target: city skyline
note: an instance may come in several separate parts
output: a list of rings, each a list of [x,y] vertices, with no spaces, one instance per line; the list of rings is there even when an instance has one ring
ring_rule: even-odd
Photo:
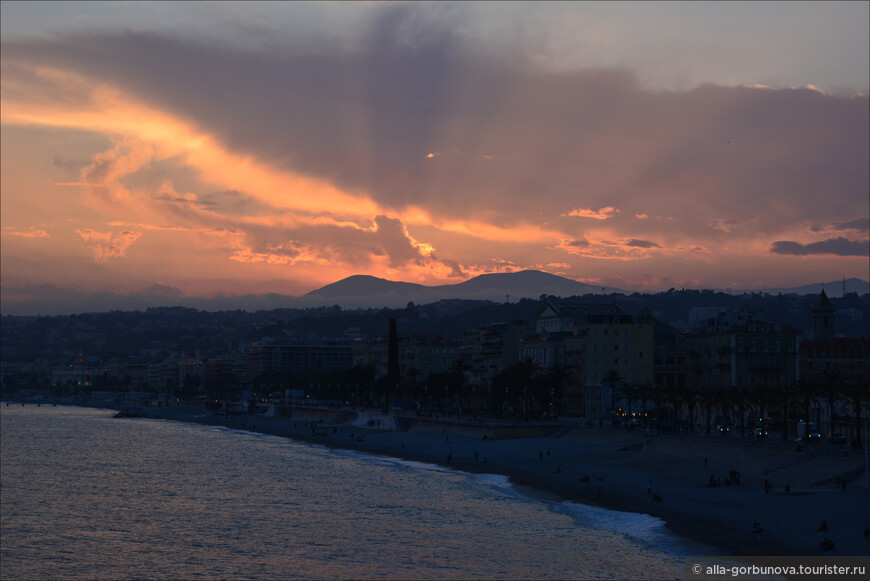
[[[454,284],[481,274],[536,269],[594,285],[653,292],[673,287],[739,289],[786,287],[849,278],[868,279],[870,212],[870,116],[868,112],[868,3],[88,3],[2,3],[2,284],[5,295],[47,284],[90,292],[133,293],[156,284],[193,296],[276,293],[297,296],[356,273],[427,285]]]

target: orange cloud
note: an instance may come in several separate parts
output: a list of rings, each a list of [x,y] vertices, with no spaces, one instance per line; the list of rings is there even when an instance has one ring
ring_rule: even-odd
[[[47,238],[51,236],[44,230],[42,229],[37,229],[33,227],[26,231],[20,231],[16,228],[12,227],[5,227],[4,231],[10,235],[19,237],[28,238]]]
[[[212,136],[202,132],[183,120],[148,106],[116,88],[73,73],[53,69],[35,68],[35,77],[49,85],[63,85],[63,91],[72,86],[85,96],[73,103],[4,99],[0,121],[5,124],[34,125],[82,129],[121,137],[110,150],[96,157],[81,183],[112,186],[110,181],[136,170],[152,158],[163,159],[177,156],[198,172],[203,180],[221,187],[240,190],[279,208],[315,213],[332,212],[348,215],[375,215],[381,210],[370,200],[360,193],[349,194],[322,180],[286,170],[277,169],[250,157],[230,152]]]
[[[590,209],[582,209],[580,208],[572,210],[562,216],[570,216],[592,218],[599,220],[606,220],[621,212],[619,209],[611,206],[601,208],[597,211]]]
[[[615,242],[587,237],[580,239],[564,239],[555,247],[570,254],[588,258],[624,261],[632,261],[646,258],[650,255],[648,248],[635,245],[633,240],[622,242]]]
[[[94,157],[78,182],[59,182],[63,185],[87,187],[92,205],[107,213],[118,215],[120,203],[142,219],[141,224],[165,223],[168,216],[153,201],[188,203],[189,208],[175,213],[173,221],[194,220],[203,224],[163,224],[160,229],[212,227],[229,222],[242,229],[269,225],[285,228],[316,224],[358,228],[375,216],[390,215],[362,192],[347,192],[323,180],[265,163],[253,157],[237,154],[224,147],[216,138],[182,119],[151,107],[115,87],[74,73],[45,68],[34,68],[33,73],[43,84],[75,88],[78,99],[71,101],[32,101],[5,99],[1,122],[12,124],[33,124],[89,130],[112,136],[113,146]],[[157,196],[144,192],[131,191],[124,183],[124,179],[158,161],[172,158],[194,169],[201,181],[218,189],[239,191],[275,209],[271,216],[226,216],[207,207],[198,207],[196,194],[176,193],[171,184],[162,185]],[[477,220],[436,219],[428,213],[414,207],[398,212],[404,236],[419,257],[434,257],[435,247],[431,242],[415,239],[408,230],[408,226],[427,225],[442,231],[490,241],[538,244],[553,244],[565,237],[563,233],[524,223],[502,226]],[[230,259],[242,262],[289,263],[307,259],[276,254],[250,244],[239,246],[235,239]],[[620,211],[606,206],[597,211],[575,209],[570,215],[607,219]],[[101,246],[95,252],[102,261],[123,251]],[[314,251],[302,254],[315,263],[323,260],[321,255]],[[430,152],[427,157],[438,157],[440,152]],[[116,218],[108,223],[121,223]]]
[[[86,228],[81,228],[76,231],[93,251],[96,262],[101,263],[105,262],[108,258],[121,258],[125,257],[127,249],[137,240],[142,236],[142,232],[128,231],[123,231],[116,234],[109,232],[98,232],[94,230]]]
[[[108,187],[108,184],[93,183],[81,182],[58,182],[54,185],[60,186],[75,187]]]

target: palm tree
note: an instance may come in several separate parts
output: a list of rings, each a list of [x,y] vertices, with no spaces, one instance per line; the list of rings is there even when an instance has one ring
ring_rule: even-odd
[[[182,382],[181,395],[183,399],[191,400],[196,398],[202,381],[201,377],[193,375],[185,375]]]
[[[774,400],[780,404],[782,425],[781,430],[782,440],[785,441],[788,439],[788,423],[791,404],[795,401],[798,396],[798,385],[795,383],[787,383],[779,386],[774,389]]]
[[[855,436],[857,441],[863,445],[861,435],[861,417],[863,408],[870,400],[870,385],[866,382],[862,385],[852,382],[845,384],[843,392],[844,397],[852,407],[855,419]]]
[[[745,436],[745,419],[747,407],[749,407],[750,401],[750,391],[748,387],[744,385],[731,387],[731,391],[733,406],[737,408],[740,416],[740,433],[741,437]]]
[[[757,408],[761,424],[762,434],[766,431],[766,416],[774,396],[772,388],[767,385],[764,384],[753,387],[749,395],[749,400],[751,404]]]
[[[811,414],[812,404],[818,393],[817,382],[811,380],[809,381],[798,381],[795,388],[796,392],[794,400],[796,403],[800,404],[804,411],[807,433],[809,432],[809,424],[811,420]]]
[[[703,405],[705,413],[706,427],[706,433],[710,434],[711,428],[711,415],[713,406],[715,402],[716,394],[715,390],[711,387],[706,385],[697,392],[697,398]]]
[[[524,415],[527,411],[527,403],[526,399],[529,389],[533,387],[532,379],[534,375],[541,371],[541,367],[531,358],[527,357],[517,363],[512,367],[515,377],[517,392],[517,396],[523,390],[523,405]]]
[[[662,416],[662,410],[664,402],[670,399],[668,395],[668,386],[656,385],[652,393],[652,399],[656,407],[656,422],[661,428]]]
[[[695,406],[698,400],[699,395],[695,389],[695,388],[688,384],[677,387],[673,395],[680,410],[685,405],[687,409],[687,432],[693,432],[694,410]]]
[[[222,401],[227,406],[231,396],[238,393],[240,382],[238,378],[234,373],[224,372],[210,378],[206,383],[206,389],[211,397],[218,401]]]
[[[820,395],[828,401],[829,419],[828,437],[832,437],[834,430],[834,406],[836,402],[841,399],[845,382],[840,371],[824,371],[819,380]]]
[[[553,404],[557,406],[557,410],[561,415],[562,411],[562,405],[564,397],[565,388],[570,376],[570,372],[568,368],[561,364],[557,364],[552,367],[548,376],[550,383],[550,387],[552,394]]]
[[[624,384],[620,390],[623,396],[625,397],[627,405],[627,410],[630,418],[633,418],[633,401],[640,399],[640,390],[637,384],[631,383],[633,384]]]
[[[610,410],[611,414],[616,407],[615,403],[618,385],[624,381],[624,377],[614,369],[608,371],[602,379],[602,382],[610,386],[611,392],[611,403]]]
[[[731,412],[734,404],[734,400],[732,390],[733,388],[728,387],[724,388],[718,388],[713,391],[713,399],[716,404],[718,404],[719,408],[724,420],[730,423]]]
[[[646,423],[646,417],[647,403],[649,400],[655,389],[653,383],[650,381],[645,381],[637,384],[638,394],[641,402],[643,422]]]

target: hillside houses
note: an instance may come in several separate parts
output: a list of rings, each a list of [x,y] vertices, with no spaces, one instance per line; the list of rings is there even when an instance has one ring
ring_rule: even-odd
[[[333,308],[312,313],[308,327],[296,312],[200,314],[187,308],[107,315],[108,327],[96,316],[28,320],[4,318],[4,354],[0,376],[4,393],[41,393],[70,396],[137,397],[143,394],[171,405],[174,401],[220,397],[268,399],[291,389],[345,405],[373,405],[383,397],[388,358],[385,316],[398,319],[400,384],[395,397],[404,410],[444,410],[455,413],[472,408],[478,413],[518,417],[569,417],[608,424],[644,424],[667,430],[712,430],[726,424],[746,433],[757,427],[795,437],[810,424],[827,433],[857,439],[860,430],[854,418],[867,415],[868,338],[841,336],[835,331],[841,318],[824,292],[806,310],[814,328],[812,336],[749,309],[693,307],[681,325],[668,325],[634,296],[627,306],[619,299],[592,301],[543,297],[538,302],[503,306],[501,312],[530,313],[524,318],[490,322],[477,313],[497,313],[488,305],[442,304],[441,311],[410,305],[403,310],[355,314]],[[102,346],[71,353],[15,360],[15,352],[33,351],[33,346],[12,340],[35,325],[55,345],[88,345],[88,332],[98,335]],[[451,318],[452,334],[420,331],[442,316]],[[180,325],[173,334],[172,320]]]

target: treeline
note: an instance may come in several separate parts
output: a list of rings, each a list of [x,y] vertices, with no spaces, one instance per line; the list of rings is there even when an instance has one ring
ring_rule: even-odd
[[[812,327],[811,310],[818,297],[814,295],[773,295],[757,294],[730,295],[722,292],[672,289],[664,293],[621,295],[589,295],[568,298],[544,297],[508,303],[481,301],[452,300],[422,305],[409,304],[403,309],[367,309],[345,310],[338,306],[303,309],[277,309],[269,311],[225,311],[211,312],[179,307],[152,308],[145,311],[96,313],[45,317],[3,316],[0,321],[0,354],[3,360],[29,362],[38,358],[53,359],[70,358],[80,353],[97,358],[125,357],[148,350],[158,358],[161,352],[186,353],[233,350],[268,337],[304,342],[343,341],[357,338],[372,339],[386,334],[389,318],[397,318],[400,334],[437,334],[458,338],[469,328],[514,320],[533,321],[544,299],[591,303],[618,302],[631,313],[649,308],[657,319],[670,324],[687,322],[693,307],[713,307],[746,310],[767,321],[790,325],[808,336]],[[838,334],[849,336],[868,336],[870,327],[870,295],[849,294],[831,300],[837,311],[835,323]]]

